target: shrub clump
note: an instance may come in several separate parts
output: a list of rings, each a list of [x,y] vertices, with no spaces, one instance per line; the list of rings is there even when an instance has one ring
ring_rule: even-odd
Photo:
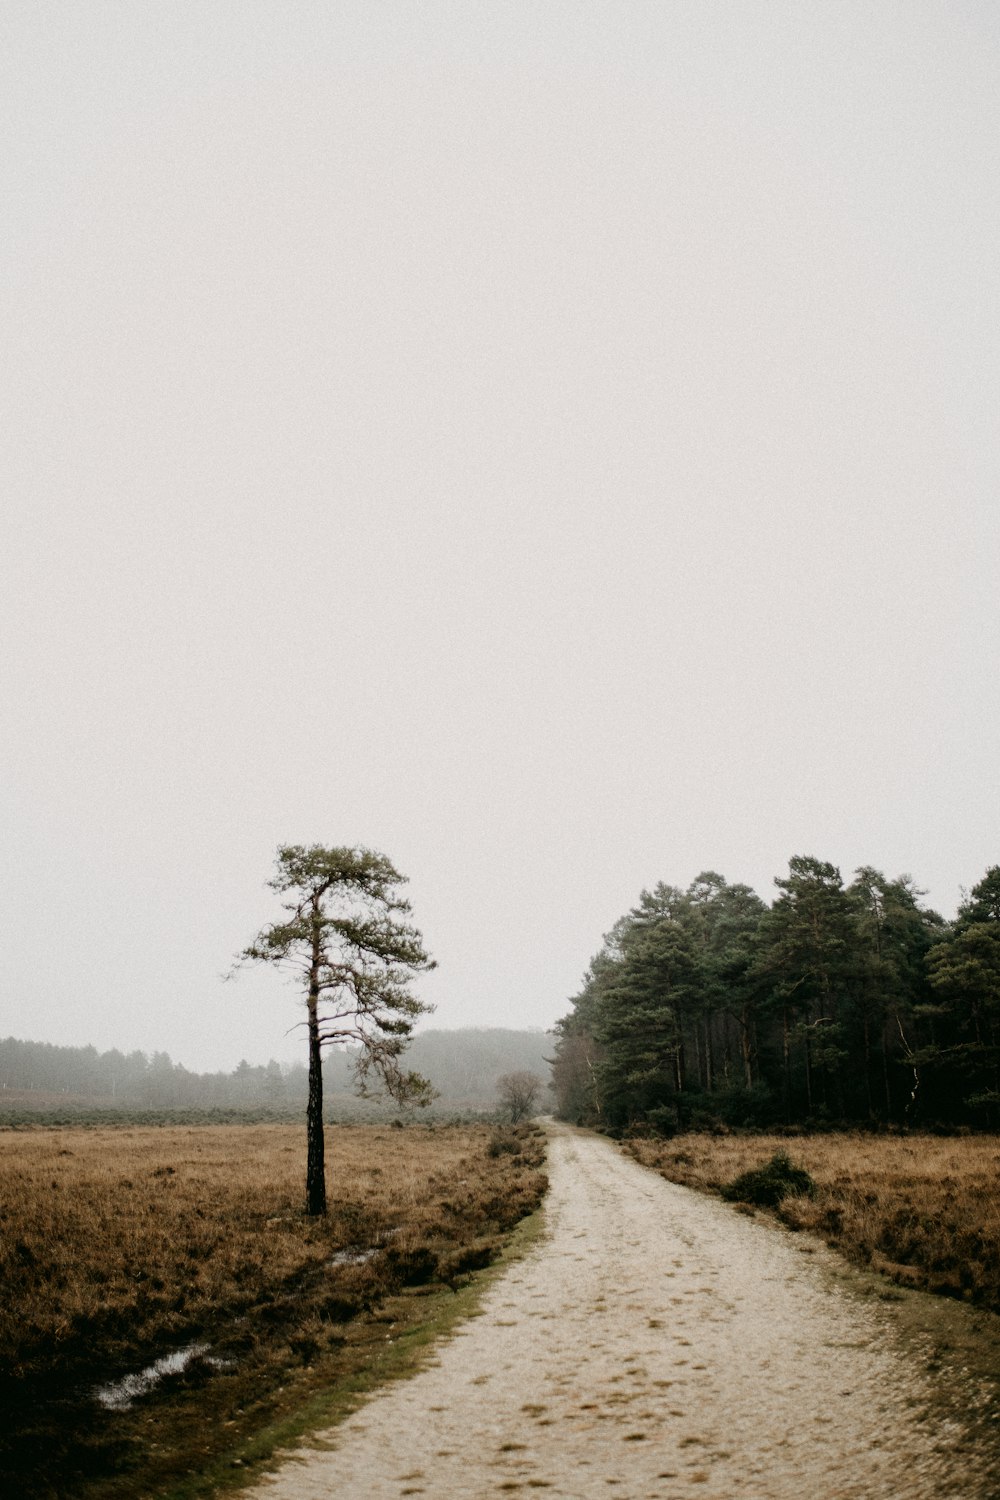
[[[489,1157],[494,1159],[506,1154],[516,1156],[520,1154],[522,1149],[522,1142],[515,1130],[495,1130],[487,1145],[487,1153]]]
[[[764,1166],[743,1173],[721,1188],[721,1196],[728,1201],[740,1202],[762,1207],[775,1208],[788,1196],[814,1196],[816,1183],[806,1170],[793,1164],[785,1151],[777,1151]]]

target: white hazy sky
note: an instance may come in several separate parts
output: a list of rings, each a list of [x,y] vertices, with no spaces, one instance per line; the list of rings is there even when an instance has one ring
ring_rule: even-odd
[[[296,996],[268,972],[220,983],[232,957],[277,910],[265,886],[279,842],[361,843],[384,850],[409,876],[415,918],[441,967],[420,986],[440,1025],[546,1026],[563,1013],[602,934],[646,886],[714,868],[766,897],[794,853],[914,875],[945,914],[1000,855],[1000,464],[1000,11],[991,0],[384,0],[5,0],[0,4],[2,268],[2,913],[0,1035],[165,1051],[192,1068],[298,1056]]]

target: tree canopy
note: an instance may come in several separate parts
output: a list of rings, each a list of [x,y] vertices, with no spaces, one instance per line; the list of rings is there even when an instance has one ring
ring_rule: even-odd
[[[769,907],[747,886],[731,885],[715,871],[702,872],[685,890],[660,882],[611,928],[558,1029],[552,1080],[563,1117],[620,1128],[642,1123],[669,1131],[696,1123],[860,1122],[992,1125],[1000,1116],[1000,867],[992,867],[967,896],[952,924],[925,906],[911,876],[889,879],[875,867],[861,866],[847,884],[834,864],[798,855],[775,883],[777,896]]]

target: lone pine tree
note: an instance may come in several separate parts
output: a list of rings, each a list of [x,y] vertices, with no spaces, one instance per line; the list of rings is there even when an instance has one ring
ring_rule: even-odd
[[[283,897],[284,919],[268,924],[239,956],[239,962],[263,962],[296,974],[305,993],[309,1064],[308,1073],[306,1213],[317,1216],[326,1212],[322,1059],[324,1045],[353,1047],[355,1080],[359,1094],[385,1091],[398,1102],[429,1103],[432,1086],[416,1072],[404,1071],[400,1061],[417,1017],[434,1009],[411,994],[409,986],[418,973],[433,968],[420,934],[407,920],[411,905],[398,892],[406,880],[383,854],[364,848],[289,845],[279,847],[270,887]]]

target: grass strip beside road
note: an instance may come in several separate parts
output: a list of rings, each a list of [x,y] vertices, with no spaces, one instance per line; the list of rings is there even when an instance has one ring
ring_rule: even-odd
[[[544,1208],[540,1206],[517,1225],[492,1264],[470,1274],[454,1292],[438,1287],[422,1298],[397,1298],[386,1303],[371,1340],[371,1352],[353,1375],[341,1374],[332,1385],[319,1380],[312,1393],[245,1442],[210,1465],[203,1474],[190,1477],[162,1494],[161,1500],[197,1500],[243,1489],[277,1464],[295,1446],[326,1448],[325,1433],[360,1407],[367,1397],[390,1381],[409,1378],[423,1367],[439,1340],[479,1313],[485,1293],[507,1267],[527,1253],[544,1233]],[[390,1317],[391,1336],[380,1346],[377,1329]],[[357,1342],[361,1349],[365,1342],[363,1333]]]
[[[816,1185],[812,1196],[788,1196],[775,1209],[742,1209],[770,1214],[791,1229],[811,1232],[856,1264],[868,1267],[903,1285],[955,1297],[1000,1314],[1000,1136],[944,1137],[914,1133],[900,1136],[847,1132],[796,1136],[764,1134],[682,1134],[670,1139],[632,1138],[624,1146],[639,1161],[674,1182],[715,1194],[742,1174],[763,1166],[779,1151],[808,1172]]]

